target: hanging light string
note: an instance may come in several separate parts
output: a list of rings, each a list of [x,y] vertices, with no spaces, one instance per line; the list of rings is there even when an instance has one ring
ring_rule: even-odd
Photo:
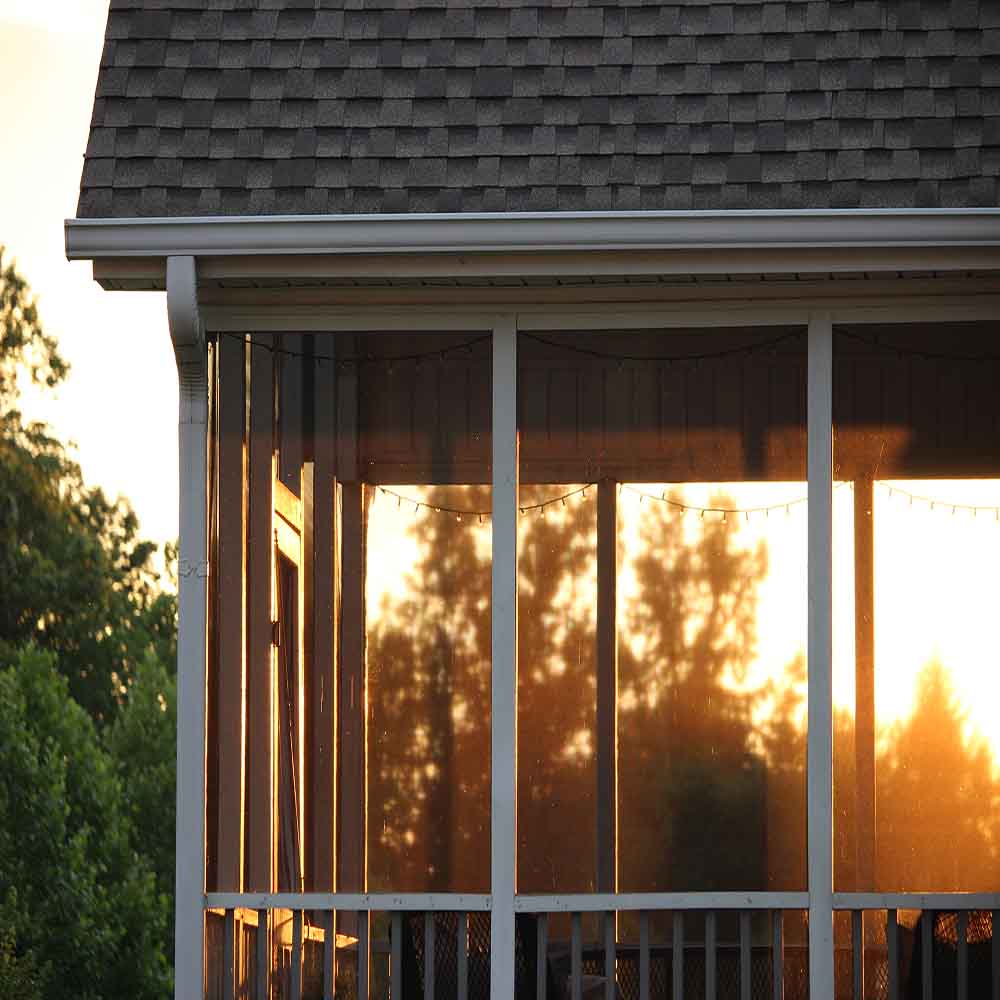
[[[702,519],[713,516],[725,523],[730,517],[750,519],[753,514],[768,517],[773,513],[783,512],[790,516],[792,509],[808,503],[808,496],[801,496],[773,504],[748,507],[735,507],[691,504],[677,499],[666,491],[653,493],[627,483],[618,483],[619,492],[626,491],[639,497],[639,502],[649,501],[663,504],[684,514],[696,514]],[[411,510],[415,514],[422,510],[453,516],[460,521],[466,518],[483,523],[492,517],[492,510],[468,508],[432,503],[402,494],[383,486],[377,486],[379,492],[396,501],[398,508]],[[928,505],[931,510],[949,510],[954,514],[961,511],[977,516],[981,513],[994,515],[995,520],[1000,521],[1000,505],[969,505],[915,494],[887,482],[876,480],[874,484],[887,491],[890,498],[898,495],[909,500],[910,507],[916,502]],[[557,505],[567,506],[567,501],[578,497],[581,501],[588,500],[588,491],[598,488],[598,482],[591,482],[534,504],[519,504],[519,512],[523,517],[537,512],[542,516],[547,508]],[[853,490],[853,482],[842,481],[834,484],[835,489],[846,487]]]
[[[555,341],[534,333],[520,332],[521,337],[548,347],[600,360],[628,362],[698,363],[705,361],[750,355],[772,351],[781,343],[804,338],[804,331],[796,329],[762,341],[712,351],[677,354],[638,354],[607,352],[570,343]]]
[[[889,499],[899,496],[909,501],[911,508],[915,503],[926,504],[931,511],[940,510],[950,510],[952,516],[959,512],[970,513],[976,518],[980,513],[993,515],[995,520],[1000,522],[1000,505],[975,505],[950,501],[921,495],[913,493],[896,485],[883,481],[876,481],[876,485],[886,490]]]
[[[734,357],[746,357],[775,350],[782,343],[803,338],[803,331],[796,329],[763,341],[711,351],[671,354],[639,354],[604,351],[576,344],[560,342],[538,334],[522,331],[519,337],[550,348],[594,359],[621,363],[630,362],[647,362],[691,364]],[[279,356],[333,363],[347,370],[353,365],[392,365],[400,363],[444,360],[451,356],[471,353],[473,348],[492,339],[489,332],[462,342],[424,351],[392,355],[365,354],[345,357],[294,350],[250,338],[250,345]],[[947,353],[885,343],[876,335],[867,335],[844,329],[837,329],[835,334],[899,358],[905,357],[931,361],[1000,362],[1000,355]],[[222,332],[218,336],[245,342],[245,334]]]
[[[354,365],[384,364],[391,368],[393,364],[411,362],[418,364],[426,360],[444,360],[450,356],[458,354],[469,354],[475,346],[490,340],[492,333],[487,333],[459,343],[426,351],[392,355],[378,355],[368,354],[351,357],[336,357],[332,355],[312,353],[294,350],[255,340],[251,337],[249,341],[251,346],[262,349],[276,356],[290,357],[337,364],[343,371]],[[244,342],[244,335],[232,333],[222,333],[219,335]]]
[[[384,495],[396,500],[397,508],[412,508],[414,515],[422,509],[455,516],[460,520],[466,517],[476,518],[480,524],[492,516],[492,509],[479,509],[461,508],[431,503],[401,494],[386,487],[378,486],[378,490]],[[566,506],[567,501],[577,496],[586,499],[587,490],[596,487],[597,483],[590,483],[534,504],[519,505],[519,511],[522,516],[536,511],[543,512],[545,508],[558,504]]]
[[[982,362],[1000,362],[1000,355],[980,354],[965,354],[938,352],[929,350],[898,345],[881,341],[878,335],[867,335],[844,329],[836,329],[836,335],[861,343],[885,353],[892,354],[899,358],[912,358],[931,361]]]
[[[595,359],[621,363],[630,362],[649,362],[698,364],[705,361],[758,354],[772,351],[781,343],[803,337],[803,330],[794,330],[763,341],[711,351],[677,354],[637,354],[602,351],[569,343],[562,343],[534,333],[521,332],[520,337],[548,347]],[[377,355],[369,353],[352,357],[344,357],[294,350],[251,338],[249,343],[274,355],[337,364],[342,370],[354,365],[394,364],[412,362],[418,364],[426,360],[442,360],[458,354],[469,354],[474,347],[490,340],[493,334],[487,333],[459,343],[427,351],[393,355]],[[245,334],[222,332],[219,336],[244,342]]]
[[[439,513],[454,515],[460,520],[465,517],[478,518],[480,523],[491,516],[491,509],[469,509],[429,503],[425,501],[406,496],[382,486],[378,486],[379,493],[396,500],[397,508],[411,508],[414,514],[424,509]]]
[[[683,513],[697,513],[702,519],[709,515],[720,515],[721,521],[727,521],[729,516],[743,516],[746,521],[754,514],[763,514],[766,518],[773,512],[783,511],[789,515],[792,508],[807,502],[807,497],[803,496],[779,503],[745,508],[714,506],[702,506],[683,502],[671,496],[665,491],[658,494],[650,493],[629,484],[622,484],[620,488],[640,497],[640,503],[646,500],[662,503]]]

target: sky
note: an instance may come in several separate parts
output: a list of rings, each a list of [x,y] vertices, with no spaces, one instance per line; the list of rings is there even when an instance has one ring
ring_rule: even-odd
[[[65,261],[63,221],[74,216],[109,0],[0,0],[0,101],[5,119],[0,168],[0,241],[36,294],[45,332],[55,336],[72,369],[66,382],[53,394],[27,393],[21,407],[29,416],[49,422],[63,441],[73,441],[87,482],[102,486],[110,496],[125,495],[138,513],[142,535],[160,543],[177,537],[177,388],[163,293],[106,293],[92,280],[90,263]]]

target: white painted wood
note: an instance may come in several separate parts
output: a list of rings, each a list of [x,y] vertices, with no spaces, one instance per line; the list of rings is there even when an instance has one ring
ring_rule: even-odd
[[[236,967],[235,956],[235,911],[227,910],[224,915],[223,946],[223,956],[222,960],[223,974],[223,1000],[234,1000],[235,994]]]
[[[207,608],[207,358],[203,330],[198,312],[196,271],[193,258],[170,258],[167,263],[167,301],[169,325],[178,368],[179,390],[179,429],[180,549],[178,565],[177,724],[175,926],[175,997],[180,1000],[202,995],[204,970],[204,918],[202,910],[205,870],[205,711]]]
[[[739,915],[739,984],[741,1000],[751,1000],[752,982],[751,924],[750,919],[751,915],[749,911],[742,911]],[[831,981],[831,989],[822,995],[827,996],[832,994],[832,979]]]
[[[322,914],[324,933],[323,970],[323,1000],[334,1000],[335,993],[336,951],[335,915],[331,910]],[[398,997],[394,994],[390,1000],[398,1000]]]
[[[202,309],[207,328],[215,332],[267,332],[278,334],[292,330],[307,332],[412,332],[473,331],[491,328],[502,310],[516,308],[520,330],[640,329],[656,328],[663,331],[738,326],[806,325],[810,314],[822,309],[837,323],[887,323],[987,321],[997,316],[1000,294],[920,295],[914,289],[901,301],[861,296],[857,289],[850,298],[818,295],[805,299],[786,301],[772,299],[765,284],[757,296],[721,302],[709,286],[693,292],[688,300],[674,303],[592,302],[585,313],[575,306],[506,300],[499,294],[484,300],[480,308],[457,309],[445,299],[433,304],[364,309],[316,304],[293,305],[294,295],[283,296],[283,304],[276,306],[206,306]]]
[[[782,1000],[784,995],[783,980],[783,960],[784,956],[783,933],[783,912],[779,910],[774,910],[771,918],[772,928],[772,990],[773,1000]]]
[[[534,913],[555,913],[576,912],[684,910],[737,910],[804,909],[808,907],[808,894],[804,892],[711,892],[646,893],[537,895],[519,895],[514,900],[515,912]]]
[[[370,990],[370,912],[359,913],[357,940],[357,994],[358,1000],[369,1000]]]
[[[817,315],[810,319],[808,339],[808,650],[807,822],[808,826],[809,956],[810,997],[832,996],[834,982],[832,806],[832,461],[832,327],[829,315]]]
[[[684,929],[683,922],[684,916],[682,911],[675,911],[673,915],[672,928],[673,932],[672,939],[672,1000],[683,1000],[684,992]]]
[[[265,998],[269,996],[270,974],[269,923],[269,910],[257,910],[257,926],[255,956],[256,997]],[[332,989],[331,987],[330,996],[327,1000],[332,1000]]]
[[[425,279],[451,288],[476,281],[530,278],[539,285],[547,278],[603,278],[710,275],[844,274],[899,272],[970,271],[992,267],[997,259],[990,247],[935,247],[858,248],[736,249],[725,252],[688,248],[682,255],[672,251],[629,250],[613,254],[565,251],[557,254],[540,251],[520,251],[486,256],[464,255],[459,258],[438,254],[367,254],[349,257],[317,254],[205,257],[202,274],[203,281],[252,284],[286,281],[314,285],[329,279],[345,285],[355,280],[359,285],[372,279],[413,282]],[[156,258],[119,258],[116,263],[103,258],[95,262],[95,278],[116,272],[126,280],[154,284],[163,281],[162,267]]]
[[[957,994],[958,1000],[969,1000],[968,965],[968,911],[959,911],[957,922]]]
[[[468,1000],[468,914],[460,911],[457,915],[456,951],[457,991],[457,1000]]]
[[[435,928],[434,915],[431,911],[424,914],[423,926],[424,940],[424,969],[423,996],[431,1000],[435,997]]]
[[[461,910],[485,912],[491,909],[490,895],[430,893],[208,893],[202,898],[205,909],[248,908],[263,910],[288,909],[393,912],[417,912],[422,911],[451,912]]]
[[[933,1000],[933,928],[935,917],[934,911],[923,911],[920,918],[921,940],[921,968],[922,1000]]]
[[[603,921],[604,945],[604,954],[605,1000],[616,1000],[617,993],[616,988],[616,935],[617,927],[616,914],[613,910],[604,914]]]
[[[849,910],[924,909],[965,911],[982,910],[990,910],[1000,908],[1000,893],[964,893],[960,892],[924,893],[835,893],[833,897],[834,910]]]
[[[582,914],[575,911],[571,916],[571,949],[570,996],[571,1000],[581,1000],[582,994]]]
[[[717,918],[715,910],[707,910],[705,916],[705,950],[706,972],[706,1000],[716,1000],[717,996]]]
[[[491,774],[491,1000],[510,1000],[515,991],[515,899],[516,885],[517,621],[517,563],[518,449],[516,398],[517,374],[517,336],[514,316],[498,321],[493,331],[492,422],[492,587]]]
[[[301,1000],[302,994],[302,951],[303,929],[303,914],[301,910],[295,910],[292,914],[292,944],[290,986],[291,1000]]]
[[[537,919],[536,946],[536,1000],[547,1000],[548,990],[548,914],[540,914]]]
[[[899,1000],[899,941],[897,912],[894,908],[887,911],[886,928],[888,972],[888,1000]]]
[[[640,1000],[650,1000],[650,943],[649,912],[641,911],[639,917],[639,945],[640,949],[639,964]]]
[[[853,1000],[864,1000],[864,945],[863,922],[863,911],[854,909],[851,913],[852,943],[852,969],[853,983],[852,992]]]
[[[403,920],[402,913],[396,912],[392,914],[391,923],[390,986],[390,1000],[402,1000],[404,989],[402,965],[402,952]]]

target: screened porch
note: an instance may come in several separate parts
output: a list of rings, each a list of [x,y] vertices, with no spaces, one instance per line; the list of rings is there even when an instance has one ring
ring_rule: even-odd
[[[627,311],[591,318],[550,313],[463,325],[459,318],[338,330],[217,332],[210,348],[210,406],[205,985],[207,998],[485,998],[500,975],[503,995],[535,998],[795,998],[809,996],[810,961],[822,963],[836,998],[1000,996],[991,914],[1000,906],[1000,729],[996,722],[995,568],[1000,562],[1000,354],[992,322],[886,321],[755,315],[705,323]]]

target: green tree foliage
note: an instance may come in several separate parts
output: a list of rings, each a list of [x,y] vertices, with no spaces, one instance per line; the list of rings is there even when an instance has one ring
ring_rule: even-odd
[[[97,721],[109,721],[148,650],[163,664],[175,663],[175,599],[161,589],[152,562],[156,546],[139,538],[137,518],[125,500],[109,501],[101,489],[86,486],[79,467],[44,425],[25,422],[17,408],[17,371],[28,371],[33,380],[54,386],[68,371],[53,341],[42,333],[33,301],[12,263],[0,268],[0,528],[0,651],[9,657],[27,641],[53,652],[74,697]]]
[[[34,952],[19,948],[14,930],[17,921],[18,906],[17,893],[11,889],[0,908],[0,996],[14,1000],[43,1000],[43,985],[50,973],[48,968],[40,969]]]
[[[56,341],[44,333],[38,315],[37,305],[24,278],[17,271],[15,262],[9,258],[5,259],[5,247],[0,243],[0,411],[5,413],[16,403],[19,393],[19,378],[26,374],[33,383],[53,387],[65,377],[69,368],[58,352]]]
[[[137,998],[163,997],[169,989],[169,969],[163,953],[169,904],[156,890],[156,879],[147,861],[138,851],[123,785],[113,760],[103,747],[94,723],[72,698],[52,654],[30,647],[0,668],[0,899],[17,901],[6,907],[7,932],[16,944],[4,974],[29,976],[40,982],[42,995],[51,1000],[127,996]],[[36,966],[34,956],[44,959],[44,965]]]
[[[139,539],[137,519],[125,501],[110,502],[100,490],[87,487],[76,464],[46,426],[25,421],[18,408],[19,390],[26,380],[46,388],[56,385],[68,372],[53,338],[45,336],[25,281],[0,252],[0,996],[26,1000],[113,997],[166,998],[170,991],[173,876],[176,605],[151,568],[155,547]],[[165,557],[169,570],[176,553],[169,547]]]
[[[104,741],[126,793],[125,806],[139,845],[155,872],[158,890],[163,896],[172,898],[174,887],[176,786],[176,678],[154,655],[148,654],[139,667],[113,723],[104,730]]]

